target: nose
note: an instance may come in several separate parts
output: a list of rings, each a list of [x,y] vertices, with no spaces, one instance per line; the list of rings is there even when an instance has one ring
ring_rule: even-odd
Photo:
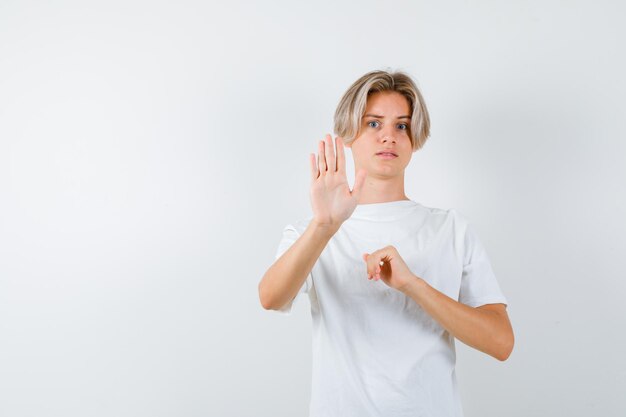
[[[387,127],[381,131],[381,141],[384,143],[390,142],[394,143],[396,142],[395,133],[393,129],[393,127]]]

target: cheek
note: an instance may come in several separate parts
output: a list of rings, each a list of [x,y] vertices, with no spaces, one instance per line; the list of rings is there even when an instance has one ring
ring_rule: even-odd
[[[412,146],[409,146],[404,152],[404,158],[407,162],[407,164],[409,160],[410,161],[413,155],[413,151]]]

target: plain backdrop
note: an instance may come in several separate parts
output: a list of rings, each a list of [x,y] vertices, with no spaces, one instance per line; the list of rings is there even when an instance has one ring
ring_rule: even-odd
[[[257,284],[272,263],[284,225],[311,215],[309,157],[325,133],[332,133],[332,117],[340,97],[354,80],[375,68],[407,71],[418,83],[430,111],[433,133],[423,149],[414,154],[406,173],[406,195],[429,207],[454,208],[467,216],[483,242],[508,303],[517,342],[510,358],[503,363],[457,341],[457,372],[466,416],[626,416],[626,333],[626,195],[625,6],[619,1],[316,1],[212,2],[190,1],[0,1],[0,416],[307,416],[311,374],[311,317],[307,298],[288,317],[261,308]],[[349,157],[349,182],[354,181],[353,164]]]

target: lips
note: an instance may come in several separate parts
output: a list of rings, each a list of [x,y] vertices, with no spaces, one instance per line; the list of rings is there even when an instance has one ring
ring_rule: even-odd
[[[398,155],[393,152],[389,151],[384,151],[376,153],[376,155],[391,156],[397,157]]]

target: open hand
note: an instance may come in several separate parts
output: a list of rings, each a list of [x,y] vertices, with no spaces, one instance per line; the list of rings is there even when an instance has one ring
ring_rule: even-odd
[[[310,154],[312,184],[310,193],[313,213],[313,220],[321,224],[333,227],[338,229],[343,222],[350,217],[356,206],[367,174],[367,170],[361,169],[356,175],[353,191],[350,190],[346,176],[344,146],[343,141],[340,137],[336,137],[337,152],[335,156],[334,145],[331,137],[328,133],[324,140],[318,143],[319,154],[316,162],[314,154]]]

